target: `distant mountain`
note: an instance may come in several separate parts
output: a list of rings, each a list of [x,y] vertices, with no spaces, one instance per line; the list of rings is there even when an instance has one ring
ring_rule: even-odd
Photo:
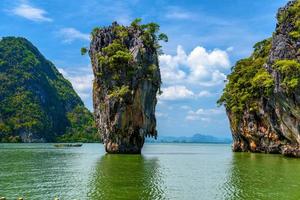
[[[220,138],[209,135],[196,134],[190,137],[184,136],[174,137],[176,136],[161,136],[156,139],[158,140],[156,140],[152,138],[146,138],[146,142],[149,143],[231,143],[232,140],[228,138]]]
[[[37,48],[24,38],[10,37],[4,37],[0,42],[0,138],[0,142],[44,142],[67,141],[89,141],[96,140],[96,130],[94,127],[94,122],[93,117],[89,110],[85,108],[83,103],[72,87],[71,83],[62,76],[51,62],[44,58]]]

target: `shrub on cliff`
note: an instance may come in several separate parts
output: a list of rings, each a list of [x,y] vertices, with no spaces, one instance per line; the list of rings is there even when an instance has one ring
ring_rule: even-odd
[[[127,47],[129,38],[137,31],[141,32],[141,38],[145,47],[154,51],[158,53],[162,53],[161,46],[159,45],[159,41],[168,41],[167,35],[163,33],[159,33],[159,25],[155,23],[141,24],[142,19],[138,18],[133,21],[129,27],[124,26],[116,24],[113,26],[113,30],[114,35],[112,43],[107,46],[103,47],[101,50],[102,53],[97,55],[97,59],[100,69],[97,73],[98,76],[101,77],[109,75],[112,80],[116,81],[116,87],[109,88],[110,98],[121,98],[125,94],[131,90],[130,83],[135,75],[141,68],[138,63],[134,63],[132,54]],[[146,72],[147,76],[143,78],[151,80],[155,77],[153,74],[158,67],[150,63]],[[100,28],[96,28],[91,32],[92,37],[96,37],[97,33],[103,29]],[[81,52],[84,54],[87,52],[86,48],[82,48]],[[122,78],[119,76],[122,74],[126,74],[126,76]],[[155,80],[159,82],[158,84],[160,85],[160,80]]]
[[[284,22],[290,24],[292,28],[289,34],[289,36],[295,40],[299,39],[300,37],[300,1],[298,0],[292,3],[294,4],[287,9],[281,11],[277,16],[279,25],[283,23]]]
[[[272,77],[263,66],[266,61],[269,52],[271,47],[271,43],[270,38],[254,45],[254,51],[252,55],[248,58],[240,60],[236,64],[232,69],[232,73],[227,77],[228,81],[226,85],[223,93],[221,97],[218,101],[218,105],[225,104],[226,108],[236,114],[241,114],[247,108],[250,110],[256,110],[256,105],[254,100],[263,96],[267,97],[272,93],[274,86],[274,81]]]
[[[282,80],[281,86],[289,92],[291,92],[298,88],[300,83],[300,63],[295,60],[279,60],[274,64],[274,68],[278,70],[281,73],[283,81]]]

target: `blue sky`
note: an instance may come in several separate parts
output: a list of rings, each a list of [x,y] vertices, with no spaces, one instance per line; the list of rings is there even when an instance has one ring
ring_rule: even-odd
[[[105,0],[70,0],[66,1],[56,0],[43,1],[39,0],[1,0],[0,5],[1,11],[0,26],[0,36],[22,36],[31,41],[47,58],[53,62],[64,76],[72,82],[73,86],[90,110],[92,110],[91,90],[92,74],[88,56],[80,56],[80,48],[89,44],[89,34],[94,27],[108,25],[115,20],[122,24],[128,25],[134,19],[138,17],[142,18],[144,22],[157,22],[161,27],[161,31],[169,35],[169,42],[163,45],[164,55],[160,56],[160,64],[163,81],[163,95],[159,97],[157,108],[158,131],[160,135],[189,136],[197,133],[214,135],[221,137],[230,137],[229,123],[223,108],[218,108],[216,102],[222,92],[225,77],[230,71],[231,66],[239,59],[249,56],[255,43],[271,36],[276,24],[275,16],[278,8],[285,4],[288,0],[188,0],[184,1],[174,0],[130,0],[111,1]]]

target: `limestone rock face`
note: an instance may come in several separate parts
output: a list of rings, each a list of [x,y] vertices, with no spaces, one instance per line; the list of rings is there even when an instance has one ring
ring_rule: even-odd
[[[89,52],[91,60],[94,75],[93,90],[93,98],[94,114],[97,127],[101,135],[105,148],[108,153],[140,153],[144,143],[145,137],[157,137],[156,127],[155,108],[157,101],[156,96],[160,88],[161,80],[158,59],[157,48],[153,47],[153,40],[145,40],[144,30],[138,27],[131,26],[127,27],[121,26],[114,22],[111,26],[94,30]]]
[[[249,109],[244,110],[241,118],[237,121],[235,115],[231,109],[227,108],[227,113],[231,126],[233,138],[233,151],[240,151],[261,152],[270,153],[281,153],[288,156],[300,157],[300,90],[299,86],[289,92],[284,85],[284,77],[283,72],[274,67],[277,60],[293,60],[300,63],[300,37],[293,37],[292,32],[296,33],[300,22],[299,16],[300,4],[298,0],[296,1],[291,1],[284,7],[279,9],[277,18],[278,20],[275,33],[271,39],[271,46],[266,63],[262,66],[271,74],[274,81],[274,88],[272,93],[269,97],[263,96],[255,100],[258,108],[255,112]],[[299,77],[299,74],[294,75]]]

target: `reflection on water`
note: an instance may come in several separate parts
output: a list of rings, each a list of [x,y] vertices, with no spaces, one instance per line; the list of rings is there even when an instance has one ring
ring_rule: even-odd
[[[8,199],[16,199],[20,197],[30,200],[53,199],[55,197],[59,197],[62,199],[86,199],[87,188],[86,184],[88,180],[89,174],[94,164],[99,157],[99,153],[95,154],[95,145],[91,144],[82,148],[54,148],[52,144],[0,144],[0,197],[4,196]]]
[[[100,160],[97,164],[96,170],[91,181],[90,186],[91,191],[90,191],[88,196],[92,199],[96,200],[101,199],[105,200],[110,199],[165,199],[164,192],[162,176],[157,158],[146,158],[140,155],[113,155],[105,154]]]
[[[224,186],[227,188],[227,192],[226,199],[250,199],[248,200],[257,199],[265,200],[274,199],[300,199],[300,160],[282,157],[281,155],[252,154],[249,153],[234,153],[228,179]]]
[[[300,159],[291,159],[276,155],[241,153],[232,153],[229,145],[187,144],[146,144],[141,155],[105,155],[103,146],[99,144],[85,144],[80,148],[55,148],[50,144],[0,144],[0,196],[4,196],[8,199],[16,199],[21,196],[28,200],[52,199],[57,196],[62,200],[76,200],[127,199],[131,200],[142,199],[175,199],[186,200],[197,199],[206,200],[215,199],[238,200],[243,199],[278,200],[300,199]]]

